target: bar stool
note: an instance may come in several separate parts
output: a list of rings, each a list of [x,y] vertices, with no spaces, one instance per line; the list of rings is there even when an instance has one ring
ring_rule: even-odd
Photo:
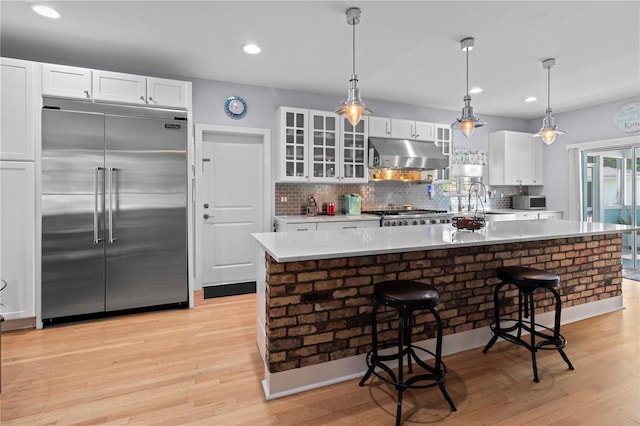
[[[443,327],[441,319],[435,308],[440,300],[440,295],[434,287],[419,282],[406,280],[380,282],[374,286],[374,305],[372,315],[372,350],[367,354],[366,361],[368,370],[358,385],[363,386],[372,373],[385,382],[394,386],[398,392],[397,402],[396,425],[400,425],[402,406],[402,395],[405,390],[411,388],[425,388],[438,386],[449,404],[452,412],[457,410],[445,387],[445,379],[448,371],[441,359]],[[412,338],[411,331],[413,323],[412,313],[416,310],[425,310],[431,312],[435,318],[437,324],[435,353],[412,344]],[[384,305],[396,309],[399,315],[398,338],[395,344],[378,345],[377,314],[379,308]],[[425,374],[414,375],[405,380],[403,360],[407,355],[408,374],[413,374],[412,360],[425,370]],[[434,357],[433,364],[429,365],[419,358],[416,351],[421,351]],[[392,347],[397,347],[397,352],[389,355],[380,355],[379,350]],[[385,361],[398,360],[398,371],[397,376]]]
[[[560,334],[560,324],[562,303],[559,295],[555,288],[559,286],[560,281],[559,276],[545,271],[517,266],[497,268],[496,275],[501,281],[494,290],[494,323],[490,326],[493,332],[493,336],[484,348],[482,353],[487,353],[499,337],[516,344],[526,347],[531,353],[534,381],[539,382],[536,359],[536,351],[541,350],[557,350],[571,370],[575,370],[563,349],[567,344],[565,337]],[[548,290],[552,293],[555,300],[555,317],[553,329],[535,323],[535,310],[533,293],[538,289]],[[502,288],[510,284],[515,285],[518,289],[518,320],[513,319],[509,316],[501,317],[499,303],[499,294]],[[531,333],[529,342],[525,341],[522,337],[522,330]],[[500,321],[513,321],[513,325],[504,327]],[[530,319],[524,322],[522,317]],[[536,337],[541,339],[536,343]]]

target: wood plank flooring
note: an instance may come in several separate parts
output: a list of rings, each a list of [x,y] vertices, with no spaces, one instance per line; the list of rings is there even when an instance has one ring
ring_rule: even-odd
[[[272,401],[265,401],[260,382],[263,370],[255,341],[255,295],[247,295],[203,300],[200,293],[195,309],[142,314],[37,330],[21,330],[2,333],[2,393],[0,397],[0,421],[2,425],[94,425],[98,424],[181,425],[393,425],[395,418],[395,390],[375,379],[363,388],[354,380]],[[480,348],[445,357],[449,372],[447,387],[458,408],[453,414],[437,389],[410,390],[405,393],[403,424],[506,425],[640,425],[640,283],[626,280],[623,285],[625,310],[562,326],[569,343],[566,351],[577,370],[570,371],[555,350],[539,354],[540,383],[533,383],[529,352],[508,343],[499,343],[487,354],[482,354]]]

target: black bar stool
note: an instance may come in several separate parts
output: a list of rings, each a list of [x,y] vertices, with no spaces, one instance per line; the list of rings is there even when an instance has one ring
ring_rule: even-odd
[[[443,327],[441,319],[435,308],[441,300],[438,291],[433,287],[420,282],[404,280],[380,282],[374,286],[374,306],[372,314],[372,349],[367,355],[366,359],[368,370],[358,385],[363,386],[372,373],[385,382],[395,386],[398,392],[397,404],[396,425],[400,425],[402,406],[402,396],[404,391],[409,388],[425,388],[438,386],[453,411],[457,410],[445,387],[445,380],[447,373],[446,367],[441,359]],[[435,353],[412,344],[412,338],[411,331],[413,323],[413,318],[412,314],[414,310],[427,310],[434,315],[437,325]],[[388,306],[399,311],[398,338],[396,344],[378,345],[377,312],[382,305]],[[413,374],[412,359],[428,373],[413,375],[405,381],[403,359],[407,355],[408,374]],[[433,356],[433,364],[429,365],[418,357],[416,351],[422,351]],[[397,352],[389,355],[380,355],[378,350],[397,346]],[[397,376],[385,361],[398,360],[398,371]],[[381,370],[375,370],[378,366]]]
[[[496,285],[494,292],[494,324],[490,324],[493,332],[492,338],[484,348],[482,353],[487,353],[499,337],[527,348],[531,353],[534,381],[539,382],[536,359],[536,351],[541,350],[557,350],[571,370],[575,370],[563,349],[567,345],[567,341],[560,333],[561,310],[562,306],[561,299],[555,288],[559,286],[560,281],[559,276],[545,271],[517,266],[497,268],[496,273],[501,282]],[[535,323],[535,310],[533,293],[538,289],[548,290],[552,293],[555,300],[555,318],[553,330],[547,327]],[[518,320],[512,319],[509,315],[501,318],[499,302],[499,294],[502,288],[511,284],[515,285],[518,289]],[[530,333],[530,342],[525,341],[522,337],[522,330]],[[500,321],[513,321],[513,325],[504,327]],[[528,322],[523,321],[523,317],[530,318]],[[536,337],[541,339],[536,343]]]

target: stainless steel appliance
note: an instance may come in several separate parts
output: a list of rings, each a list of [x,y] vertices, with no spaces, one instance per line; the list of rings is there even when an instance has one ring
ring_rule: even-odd
[[[42,317],[46,325],[60,318],[172,304],[186,306],[188,300],[187,243],[187,209],[186,112],[154,109],[45,98],[43,102],[42,124]]]
[[[437,147],[433,142],[418,141],[414,140],[369,137],[369,168],[416,169],[429,170],[449,168],[449,157],[443,153],[441,148]]]
[[[451,220],[454,215],[444,210],[427,210],[419,209],[417,210],[383,210],[365,211],[362,213],[380,216],[381,219],[380,226],[384,227],[391,226],[404,226],[423,225],[447,223],[451,223]]]
[[[512,197],[512,208],[520,210],[532,210],[541,209],[541,210],[546,208],[546,197],[541,195],[519,195]]]

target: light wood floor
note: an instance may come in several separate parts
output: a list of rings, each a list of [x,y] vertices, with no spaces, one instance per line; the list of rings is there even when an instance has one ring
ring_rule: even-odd
[[[2,333],[2,368],[1,425],[136,424],[153,425],[203,424],[207,425],[393,425],[395,412],[395,391],[376,380],[362,388],[354,380],[272,401],[265,401],[260,382],[263,369],[255,342],[255,296],[247,295],[198,301],[196,309],[143,314],[45,329]],[[623,288],[626,309],[564,326],[563,333],[569,340],[567,353],[577,370],[570,372],[555,350],[539,354],[540,384],[532,382],[529,352],[514,345],[500,342],[485,356],[480,348],[444,358],[450,373],[447,386],[459,410],[453,414],[437,389],[410,390],[405,393],[403,424],[518,425],[640,425],[640,310],[639,306],[640,283],[625,280]]]

